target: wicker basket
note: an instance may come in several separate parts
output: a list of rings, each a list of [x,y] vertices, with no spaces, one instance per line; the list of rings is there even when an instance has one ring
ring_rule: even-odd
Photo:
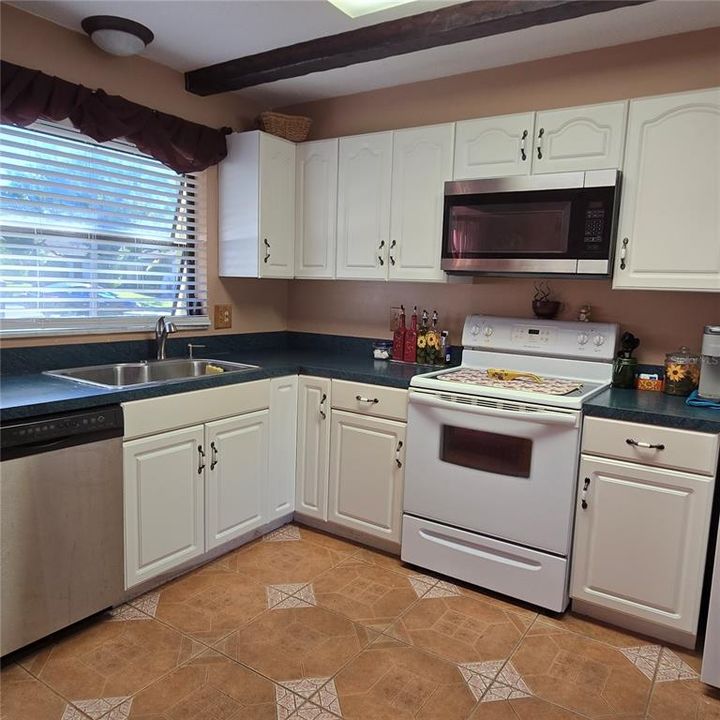
[[[302,142],[306,140],[309,133],[311,122],[311,118],[301,116],[287,115],[269,111],[261,113],[259,117],[259,126],[261,130],[276,136],[295,142]]]

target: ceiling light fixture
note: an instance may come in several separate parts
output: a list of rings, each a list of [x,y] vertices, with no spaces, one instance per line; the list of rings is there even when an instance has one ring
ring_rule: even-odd
[[[131,56],[142,52],[149,43],[153,41],[154,35],[150,29],[139,23],[122,17],[103,15],[97,15],[84,18],[81,23],[82,28],[88,35],[94,44],[107,53],[118,56]]]
[[[329,2],[351,18],[356,18],[365,15],[385,10],[400,5],[406,4],[415,0],[328,0]]]

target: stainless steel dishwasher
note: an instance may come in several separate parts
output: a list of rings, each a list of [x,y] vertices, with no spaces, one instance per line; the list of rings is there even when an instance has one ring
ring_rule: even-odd
[[[0,429],[0,445],[2,461],[0,468],[0,655],[4,655],[64,627],[120,602],[123,594],[123,521],[122,454],[123,414],[118,405],[4,424]]]

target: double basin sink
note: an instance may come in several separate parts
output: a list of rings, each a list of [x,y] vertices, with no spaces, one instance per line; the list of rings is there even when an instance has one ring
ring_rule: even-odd
[[[170,359],[164,360],[121,363],[48,371],[44,374],[106,388],[125,388],[196,379],[222,374],[247,372],[255,369],[259,366],[209,359]]]

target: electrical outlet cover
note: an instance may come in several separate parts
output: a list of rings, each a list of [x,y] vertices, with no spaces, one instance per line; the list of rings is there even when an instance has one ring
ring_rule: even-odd
[[[227,329],[232,327],[232,305],[214,305],[214,329]]]

